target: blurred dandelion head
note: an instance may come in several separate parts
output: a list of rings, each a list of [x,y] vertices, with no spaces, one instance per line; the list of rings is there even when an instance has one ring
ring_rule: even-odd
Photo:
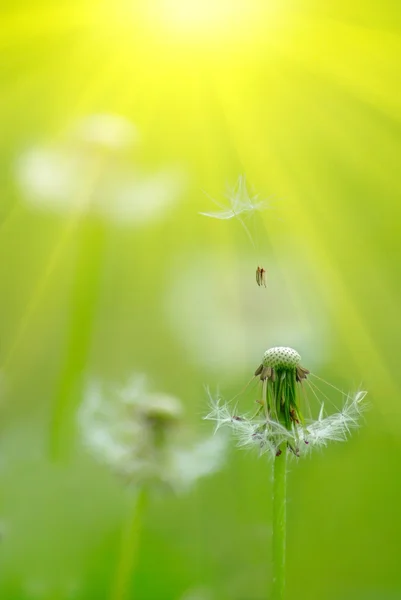
[[[367,392],[359,391],[353,394],[347,394],[316,376],[300,365],[301,358],[298,352],[289,347],[274,347],[265,352],[262,362],[254,373],[261,381],[262,390],[256,401],[258,407],[253,415],[237,413],[237,403],[233,408],[232,403],[223,403],[220,397],[214,398],[209,391],[210,406],[211,410],[205,419],[215,421],[217,431],[222,425],[231,427],[240,447],[258,447],[260,454],[267,453],[273,456],[280,456],[283,445],[297,457],[307,454],[311,449],[326,446],[329,441],[345,441],[352,430],[359,427],[360,417],[366,406],[364,399]],[[329,388],[341,396],[342,407],[337,413],[325,415],[324,402],[330,400],[324,388]],[[319,415],[313,419],[308,392],[319,406]],[[306,419],[301,411],[301,404],[310,412]],[[315,377],[320,383],[320,387],[313,381]]]
[[[84,444],[96,459],[105,464],[128,482],[136,485],[164,483],[179,491],[187,489],[198,479],[219,469],[224,459],[225,449],[225,438],[209,438],[190,445],[183,445],[182,441],[184,428],[182,403],[175,397],[162,393],[149,392],[145,376],[135,374],[124,387],[102,384],[98,381],[92,381],[88,384],[83,402],[78,415],[78,420],[82,439]]]
[[[134,124],[129,120],[119,115],[109,114],[92,114],[78,121],[73,127],[72,134],[78,143],[86,143],[91,146],[111,152],[128,149],[138,143],[139,139],[139,134]]]
[[[74,216],[92,213],[118,224],[126,223],[139,226],[162,219],[179,199],[184,183],[182,170],[172,166],[145,166],[141,158],[138,133],[134,124],[120,115],[92,114],[74,123],[60,139],[27,148],[18,158],[15,169],[17,181],[23,197],[26,202],[40,209]]]

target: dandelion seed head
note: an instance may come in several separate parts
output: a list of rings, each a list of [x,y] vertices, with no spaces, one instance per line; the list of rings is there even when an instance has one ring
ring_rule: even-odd
[[[214,398],[209,391],[209,403],[211,410],[205,419],[214,421],[217,429],[228,426],[231,430],[239,448],[255,448],[260,455],[267,454],[273,457],[279,456],[286,447],[295,458],[309,454],[312,450],[325,447],[330,442],[345,442],[352,432],[360,426],[361,416],[367,407],[365,400],[366,391],[360,390],[353,394],[346,394],[320,378],[318,379],[341,396],[342,408],[335,413],[326,415],[323,398],[328,401],[328,395],[315,384],[304,387],[304,382],[308,383],[308,376],[312,376],[309,371],[301,366],[299,353],[291,348],[283,347],[274,347],[265,352],[263,362],[255,373],[262,381],[263,400],[257,399],[260,406],[253,416],[234,412],[230,402],[224,402],[220,396]],[[306,402],[308,389],[321,404],[317,417],[304,419],[301,413],[301,386],[303,391],[302,398]],[[337,398],[333,405],[339,404]]]
[[[194,441],[190,434],[191,444],[183,443],[181,433],[186,430],[183,426],[183,407],[179,399],[164,393],[150,391],[145,377],[139,374],[131,377],[125,386],[106,385],[94,379],[88,383],[84,399],[78,414],[78,422],[82,440],[85,446],[94,458],[131,483],[139,484],[160,482],[178,491],[185,491],[200,478],[213,473],[219,469],[224,459],[226,444],[219,436]],[[215,415],[219,414],[219,407],[217,402],[214,407]]]
[[[274,347],[267,350],[264,355],[263,360],[263,365],[268,367],[277,368],[294,368],[301,362],[301,357],[297,351],[291,348],[287,347]]]

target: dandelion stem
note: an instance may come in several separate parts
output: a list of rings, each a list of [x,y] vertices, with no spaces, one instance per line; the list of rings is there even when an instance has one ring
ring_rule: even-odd
[[[139,544],[141,520],[146,502],[146,491],[143,487],[138,490],[129,512],[127,520],[123,528],[118,562],[110,598],[113,600],[124,600],[129,597],[131,598],[130,589],[130,585],[137,558]]]
[[[274,462],[273,485],[273,587],[271,600],[283,600],[284,596],[285,582],[286,522],[286,472],[287,450],[286,443],[282,443],[279,449],[281,451],[280,455],[275,458]]]

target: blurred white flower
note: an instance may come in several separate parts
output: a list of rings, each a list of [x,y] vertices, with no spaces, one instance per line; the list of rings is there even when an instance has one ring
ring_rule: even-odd
[[[134,375],[125,387],[107,386],[97,381],[90,382],[78,414],[79,427],[84,444],[95,457],[131,482],[138,484],[151,481],[166,483],[178,491],[183,491],[195,483],[199,478],[213,473],[219,469],[223,462],[226,447],[225,438],[212,438],[196,442],[190,446],[181,444],[182,405],[176,398],[165,394],[149,392],[144,375]]]
[[[73,132],[78,142],[85,142],[89,144],[110,150],[120,150],[128,148],[138,142],[139,136],[137,129],[134,124],[127,119],[121,116],[109,114],[93,114],[79,121],[75,126]]]
[[[238,402],[233,408],[232,403],[224,403],[219,396],[213,397],[209,390],[210,413],[203,418],[215,422],[215,431],[226,426],[230,427],[240,447],[256,447],[260,454],[269,453],[272,457],[281,455],[283,443],[296,457],[308,454],[312,449],[324,447],[331,441],[345,441],[353,429],[359,428],[361,415],[367,407],[364,401],[367,392],[360,390],[353,394],[345,394],[340,390],[318,378],[320,385],[328,386],[341,396],[342,406],[341,411],[325,416],[323,398],[328,399],[328,395],[314,382],[308,380],[314,376],[307,370],[300,366],[300,356],[293,349],[285,347],[276,347],[266,351],[262,363],[254,374],[262,379],[262,395],[257,400],[258,408],[254,409],[252,414],[237,411]],[[301,402],[306,403],[310,409],[305,386],[308,387],[314,399],[321,404],[317,419],[303,417],[301,410]]]
[[[25,200],[39,208],[61,213],[80,214],[92,212],[119,224],[129,223],[140,226],[163,218],[178,200],[183,188],[184,180],[182,172],[176,168],[162,166],[150,171],[141,167],[137,152],[134,160],[128,151],[137,144],[138,136],[135,126],[124,118],[111,115],[91,115],[76,124],[60,141],[32,147],[23,152],[16,163],[16,176]]]

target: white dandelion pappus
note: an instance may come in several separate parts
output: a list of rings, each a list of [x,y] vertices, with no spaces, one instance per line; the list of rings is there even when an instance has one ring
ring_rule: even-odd
[[[201,215],[222,220],[226,220],[234,218],[238,218],[241,214],[264,210],[268,208],[267,202],[263,200],[258,200],[258,195],[250,196],[247,188],[245,175],[241,175],[238,180],[235,186],[228,195],[229,207],[222,205],[212,198],[213,202],[221,208],[221,211],[209,212],[200,212]]]
[[[175,397],[162,393],[149,392],[144,375],[134,375],[124,387],[112,385],[103,385],[98,381],[89,382],[83,402],[78,413],[78,422],[83,443],[94,457],[131,483],[137,484],[164,483],[179,492],[186,491],[200,478],[216,472],[221,466],[224,460],[226,446],[225,437],[214,437],[198,440],[189,445],[183,445],[181,441],[183,408],[181,402]]]
[[[342,396],[343,408],[334,414],[325,415],[323,398],[327,401],[327,395],[314,383],[308,381],[310,377],[324,383],[322,379],[315,376],[301,366],[299,354],[291,348],[277,347],[266,351],[262,363],[254,374],[262,380],[263,392],[263,399],[255,414],[251,417],[247,414],[239,414],[230,402],[224,403],[219,396],[214,398],[209,391],[209,403],[211,410],[203,419],[215,422],[215,432],[222,427],[230,427],[239,447],[246,448],[257,448],[260,454],[268,453],[273,457],[281,455],[283,444],[297,457],[310,453],[314,448],[326,447],[332,441],[341,442],[346,441],[353,430],[359,428],[362,413],[368,408],[365,399],[367,392],[360,390],[353,394],[345,394],[330,384],[326,384]],[[319,402],[320,408],[317,419],[305,419],[301,412],[301,390],[303,397],[307,401],[307,390],[311,393],[314,400]]]
[[[223,205],[211,198],[214,203],[222,209],[220,211],[210,212],[200,212],[201,215],[222,220],[237,219],[243,228],[252,246],[256,250],[257,245],[248,227],[245,223],[244,218],[255,213],[260,212],[269,208],[267,201],[258,199],[258,194],[251,196],[249,193],[245,176],[241,175],[238,179],[236,185],[229,193],[227,197],[229,203],[228,207]]]

